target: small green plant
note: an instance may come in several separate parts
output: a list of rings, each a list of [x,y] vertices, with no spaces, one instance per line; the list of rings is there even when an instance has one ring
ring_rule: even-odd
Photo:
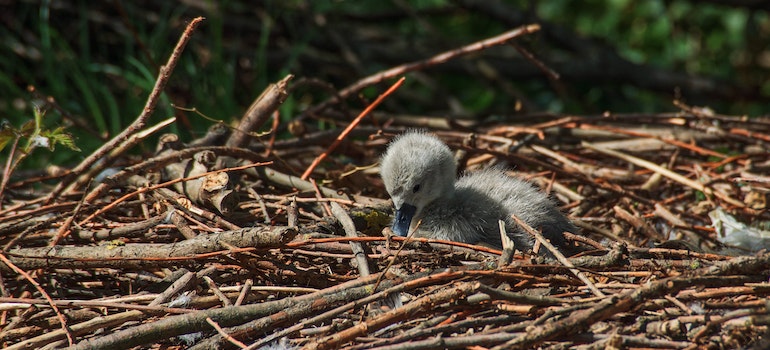
[[[43,126],[43,118],[46,114],[40,107],[34,107],[34,119],[27,122],[18,128],[13,127],[10,123],[5,122],[0,125],[0,153],[4,150],[7,145],[12,144],[4,169],[2,180],[0,183],[0,202],[1,204],[4,191],[11,174],[24,159],[31,154],[34,149],[44,147],[54,152],[56,145],[61,145],[73,151],[80,151],[71,135],[65,131],[65,128],[60,126],[54,129],[48,129]],[[17,148],[23,142],[23,147]]]

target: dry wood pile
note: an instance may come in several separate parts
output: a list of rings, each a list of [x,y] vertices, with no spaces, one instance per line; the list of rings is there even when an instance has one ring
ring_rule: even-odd
[[[355,123],[333,104],[317,107],[326,118],[337,116],[349,132],[310,130],[300,119],[290,127],[295,136],[277,141],[278,123],[269,135],[254,136],[237,130],[256,130],[267,121],[286,94],[289,77],[265,90],[235,130],[216,124],[205,137],[183,144],[173,133],[162,136],[153,157],[136,158],[122,152],[156,130],[144,128],[146,116],[71,172],[56,178],[16,180],[8,184],[0,210],[2,314],[0,340],[6,349],[70,347],[77,349],[181,348],[191,349],[285,347],[310,349],[561,348],[768,348],[770,254],[766,253],[768,238],[757,233],[744,248],[722,246],[709,214],[719,213],[726,228],[730,217],[749,225],[767,221],[770,121],[727,116],[681,104],[678,114],[583,116],[528,115],[489,125],[373,113]],[[586,237],[571,237],[592,250],[568,260],[556,261],[520,254],[512,256],[486,247],[421,239],[386,238],[381,234],[389,223],[390,206],[377,171],[377,159],[392,136],[414,126],[432,130],[457,151],[464,169],[472,170],[500,164],[554,194]],[[155,88],[160,91],[173,68],[173,56]],[[389,77],[385,75],[346,92],[351,92]],[[148,116],[158,99],[149,98]],[[739,232],[758,233],[759,229],[743,228]]]

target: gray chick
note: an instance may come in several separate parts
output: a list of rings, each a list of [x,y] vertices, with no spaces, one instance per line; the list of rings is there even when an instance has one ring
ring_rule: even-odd
[[[576,227],[568,220],[545,194],[528,182],[507,176],[502,170],[494,168],[468,173],[456,180],[457,164],[450,149],[436,137],[422,132],[410,131],[394,139],[381,159],[381,176],[397,210],[392,230],[400,236],[405,236],[416,228],[415,236],[471,243],[484,243],[500,248],[502,244],[499,233],[498,220],[506,221],[506,229],[518,250],[529,251],[533,248],[534,238],[517,225],[511,218],[512,213],[534,228],[541,230],[545,238],[565,252],[573,251],[565,246],[564,231],[578,232]]]

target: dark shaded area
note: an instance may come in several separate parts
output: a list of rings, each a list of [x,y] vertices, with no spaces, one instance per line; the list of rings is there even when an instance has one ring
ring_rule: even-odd
[[[323,83],[300,83],[281,110],[284,123],[295,118],[309,107],[327,100],[334,92],[366,76],[400,64],[420,60],[531,23],[541,24],[542,30],[511,45],[497,47],[407,75],[407,84],[380,109],[392,113],[506,121],[510,116],[538,112],[593,114],[605,112],[660,112],[676,110],[670,102],[677,97],[692,105],[705,105],[725,114],[767,114],[770,23],[766,6],[757,1],[714,1],[707,3],[684,1],[629,3],[601,1],[573,2],[482,1],[474,0],[405,2],[273,1],[84,2],[4,1],[0,34],[6,52],[0,59],[0,112],[15,127],[32,118],[31,104],[50,95],[57,103],[48,105],[47,125],[71,127],[81,149],[88,150],[125,127],[139,113],[157,73],[187,20],[199,15],[207,18],[172,78],[157,117],[180,116],[176,131],[189,138],[203,133],[210,122],[194,114],[173,109],[170,104],[196,108],[211,118],[228,121],[240,117],[264,87],[289,73]],[[312,127],[325,129],[338,118],[322,114]],[[71,161],[72,153],[61,152],[52,159],[42,159],[42,163]],[[548,76],[527,54],[558,74],[558,80]],[[355,98],[346,101],[350,108],[360,109],[366,102]],[[374,97],[380,90],[372,89],[364,92],[364,99]],[[29,85],[36,87],[35,94],[26,90]]]

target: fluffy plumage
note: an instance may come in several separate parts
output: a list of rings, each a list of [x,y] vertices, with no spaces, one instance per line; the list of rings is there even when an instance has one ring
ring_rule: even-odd
[[[507,231],[520,251],[530,251],[535,240],[510,218],[512,213],[534,228],[542,230],[544,236],[555,245],[564,247],[563,231],[577,232],[577,228],[564,216],[547,195],[528,182],[508,176],[502,170],[494,168],[468,173],[456,180],[457,165],[449,148],[435,136],[413,131],[399,136],[391,143],[381,159],[381,176],[396,208],[396,216],[392,230],[399,235],[406,236],[422,220],[415,234],[417,236],[471,243],[483,242],[496,247],[501,247],[498,225],[498,220],[505,220]]]

